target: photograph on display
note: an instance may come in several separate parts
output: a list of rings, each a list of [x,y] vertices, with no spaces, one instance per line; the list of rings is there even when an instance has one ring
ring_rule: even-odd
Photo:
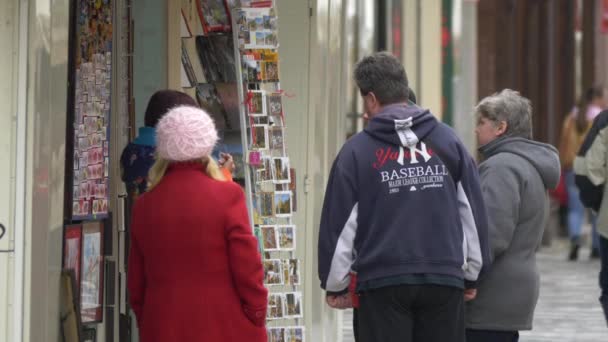
[[[285,318],[284,297],[282,294],[274,294],[270,293],[268,297],[267,320],[273,320]]]
[[[301,292],[294,292],[290,293],[285,293],[285,317],[292,318],[298,318],[302,317],[302,296]]]
[[[268,328],[268,334],[269,342],[285,342],[285,330],[286,329],[278,327],[280,328]]]
[[[283,280],[286,285],[301,285],[300,276],[300,261],[297,259],[289,259],[285,260],[282,260]]]
[[[258,183],[266,182],[268,181],[267,170],[265,169],[259,169],[255,171],[256,179],[255,177],[255,182]]]
[[[283,112],[282,99],[282,95],[279,93],[271,93],[266,95],[268,105],[267,107],[268,115],[271,116],[281,116]]]
[[[269,15],[264,15],[263,18],[263,28],[267,30],[276,31],[277,29],[277,19],[276,15],[270,15],[270,13],[269,11]]]
[[[261,167],[266,172],[262,175],[264,176],[263,181],[272,181],[273,179],[272,162],[272,158],[268,157],[262,157],[262,163]]]
[[[69,225],[65,227],[64,238],[64,249],[63,268],[69,270],[73,270],[77,287],[80,285],[81,263],[81,255],[82,233],[82,225]]]
[[[267,150],[269,146],[268,139],[268,125],[252,125],[253,137],[253,143],[251,149],[254,150]]]
[[[303,342],[304,340],[304,328],[302,327],[288,327],[284,328],[284,341],[287,342]]]
[[[279,250],[288,251],[294,251],[296,244],[295,226],[291,225],[285,226],[277,226],[278,248]]]
[[[269,137],[270,149],[283,152],[284,150],[284,131],[283,127],[275,126],[273,126],[269,128]]]
[[[277,28],[278,30],[277,17],[274,8],[258,8],[254,9],[243,9],[244,15],[239,14],[239,30],[241,30],[249,32],[248,44],[243,38],[239,41],[243,49],[257,49],[268,48],[270,49],[278,47],[278,41]]]
[[[103,249],[103,223],[99,221],[94,222],[87,222],[83,224],[82,258],[81,273],[82,271],[81,282],[81,314],[83,323],[98,322],[102,321],[103,271],[103,257],[102,253]]]
[[[222,0],[196,0],[198,6],[197,7],[205,34],[212,32],[229,32],[231,24],[229,14],[227,10],[227,4]]]
[[[258,151],[250,151],[249,154],[249,158],[248,160],[249,164],[253,166],[254,167],[258,167],[262,165],[262,157],[260,152]]]
[[[278,240],[277,233],[275,227],[276,226],[262,226],[260,227],[261,231],[263,240],[263,245],[264,251],[274,251],[278,250]]]
[[[259,200],[260,216],[263,217],[272,217],[274,214],[274,193],[272,192],[263,192],[259,194]]]
[[[271,259],[265,260],[263,262],[265,278],[264,280],[264,284],[269,285],[280,285],[284,284],[282,265],[281,260],[275,259]]]
[[[262,62],[261,66],[262,74],[262,79],[267,82],[279,82],[279,64],[276,62]]]
[[[273,166],[272,170],[273,174],[273,179],[276,184],[287,184],[291,183],[291,180],[289,158],[285,157],[276,157],[272,158]]]
[[[249,101],[248,112],[249,116],[256,117],[263,116],[267,116],[266,107],[266,96],[264,91],[250,91],[248,95],[250,99]]]
[[[292,195],[291,191],[278,191],[274,193],[275,217],[290,217],[292,214],[292,201],[291,197]]]
[[[262,70],[261,63],[258,61],[252,60],[254,61],[249,60],[243,63],[243,77],[245,82],[252,83],[258,83],[262,81]]]

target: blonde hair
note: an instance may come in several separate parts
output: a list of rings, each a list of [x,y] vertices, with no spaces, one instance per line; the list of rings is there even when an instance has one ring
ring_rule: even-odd
[[[150,170],[148,174],[148,184],[147,191],[151,190],[159,184],[162,180],[171,162],[156,155],[156,160]],[[213,158],[209,157],[204,157],[198,160],[205,168],[205,173],[210,177],[215,180],[224,181],[226,180],[217,163]]]

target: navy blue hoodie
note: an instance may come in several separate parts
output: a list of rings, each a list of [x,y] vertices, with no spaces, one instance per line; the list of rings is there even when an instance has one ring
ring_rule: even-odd
[[[430,275],[459,280],[462,286],[474,288],[480,272],[489,260],[487,222],[476,164],[451,128],[437,121],[430,112],[414,105],[395,104],[387,106],[370,121],[366,129],[354,136],[344,145],[333,164],[326,191],[320,226],[318,264],[322,288],[331,293],[341,293],[347,290],[351,271],[357,272],[359,289],[363,283],[378,288],[389,279],[398,279],[404,276]]]

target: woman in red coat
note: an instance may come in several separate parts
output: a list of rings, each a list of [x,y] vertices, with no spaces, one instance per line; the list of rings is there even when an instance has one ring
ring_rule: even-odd
[[[160,341],[267,342],[265,323],[267,304],[267,291],[263,285],[264,274],[256,239],[250,227],[243,191],[237,184],[225,181],[215,162],[209,157],[217,140],[217,133],[212,120],[204,111],[193,107],[177,107],[166,114],[157,125],[158,158],[149,175],[150,183],[149,191],[138,198],[133,210],[128,276],[130,303],[137,317],[142,342]]]

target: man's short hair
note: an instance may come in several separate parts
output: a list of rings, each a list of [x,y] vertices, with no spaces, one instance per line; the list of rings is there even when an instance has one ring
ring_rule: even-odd
[[[364,58],[356,64],[354,74],[355,80],[359,88],[362,95],[366,95],[371,92],[373,92],[381,105],[386,105],[408,101],[409,93],[409,82],[404,67],[396,57],[387,52],[378,52]]]
[[[187,94],[179,91],[171,90],[160,90],[153,94],[148,103],[145,113],[144,122],[145,126],[151,127],[155,127],[160,119],[171,109],[178,106],[190,106],[199,107],[198,103],[193,98]]]

